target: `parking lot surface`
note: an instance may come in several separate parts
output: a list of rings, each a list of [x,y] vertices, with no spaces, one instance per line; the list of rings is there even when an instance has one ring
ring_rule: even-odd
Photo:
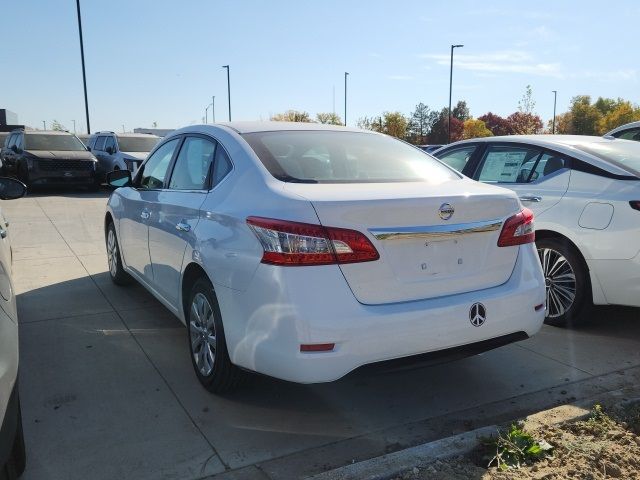
[[[10,224],[20,325],[20,386],[28,460],[24,479],[64,479],[163,478],[198,479],[212,476],[228,478],[299,478],[331,468],[559,403],[638,382],[640,375],[640,309],[599,308],[585,326],[571,331],[546,326],[535,338],[452,363],[396,371],[355,373],[333,384],[296,385],[258,376],[233,396],[216,397],[200,387],[190,365],[185,327],[140,286],[116,287],[108,278],[102,221],[108,192],[92,193],[42,192],[1,206]]]

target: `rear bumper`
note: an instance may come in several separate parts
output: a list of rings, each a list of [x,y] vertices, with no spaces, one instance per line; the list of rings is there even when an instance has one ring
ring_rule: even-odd
[[[587,262],[590,270],[595,274],[602,289],[605,297],[608,304],[636,307],[640,307],[640,252],[635,258],[623,260],[588,260]]]
[[[337,266],[285,268],[261,264],[247,290],[240,292],[216,285],[216,291],[220,305],[231,359],[236,365],[271,376],[300,383],[332,382],[359,367],[373,363],[472,345],[507,337],[514,341],[535,334],[541,327],[544,317],[544,307],[536,311],[534,307],[545,302],[544,280],[535,248],[531,245],[521,246],[513,273],[505,284],[485,290],[419,301],[372,306],[358,303]],[[479,327],[472,326],[469,317],[470,307],[479,301],[486,307],[487,317],[485,323]],[[336,343],[332,352],[301,353],[300,344]]]

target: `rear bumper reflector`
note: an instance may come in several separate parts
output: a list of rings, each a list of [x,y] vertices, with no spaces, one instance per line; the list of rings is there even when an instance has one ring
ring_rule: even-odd
[[[538,311],[544,308],[544,304],[538,304],[540,305],[536,305],[534,308],[535,311]]]
[[[333,343],[327,343],[323,344],[300,344],[300,352],[324,352],[333,351],[335,344]]]

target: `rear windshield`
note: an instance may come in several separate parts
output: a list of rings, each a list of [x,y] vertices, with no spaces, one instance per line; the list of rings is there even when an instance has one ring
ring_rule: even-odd
[[[25,134],[25,150],[41,150],[64,151],[86,151],[86,147],[73,135],[55,135],[37,134],[33,135]]]
[[[275,178],[287,182],[326,183],[377,183],[423,181],[439,182],[461,178],[458,174],[420,150],[402,142],[386,136],[355,132],[323,131],[279,131],[250,133],[243,136],[268,170]]]
[[[150,152],[155,146],[160,138],[151,137],[147,138],[129,137],[118,137],[119,150],[125,152]]]
[[[629,140],[612,140],[612,141],[581,144],[574,145],[577,149],[593,155],[622,168],[636,175],[640,175],[640,142]]]

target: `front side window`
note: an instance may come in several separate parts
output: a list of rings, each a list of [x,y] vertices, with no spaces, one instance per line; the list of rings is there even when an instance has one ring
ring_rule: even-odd
[[[106,152],[110,147],[112,153],[116,151],[115,146],[115,141],[113,137],[109,135],[106,139],[103,150]]]
[[[164,183],[170,163],[179,139],[173,139],[163,145],[150,156],[141,168],[143,169],[140,179],[140,187],[143,189],[160,189],[164,187]]]
[[[17,139],[19,135],[17,134],[11,134],[7,143],[7,148],[10,148],[16,145]]]
[[[72,135],[64,134],[59,135],[37,134],[25,134],[25,150],[62,151],[86,151],[86,149],[82,142]]]
[[[458,148],[441,153],[435,154],[436,157],[451,167],[458,171],[462,172],[478,146],[474,145],[469,146]]]
[[[107,137],[105,136],[99,136],[96,141],[94,149],[98,151],[104,151],[105,145],[105,144]]]
[[[187,137],[184,142],[181,148],[175,164],[169,185],[169,189],[184,190],[203,190],[208,188],[208,181],[211,164],[213,161],[216,146],[214,142],[198,137]]]
[[[403,142],[383,135],[355,132],[329,131],[277,131],[248,133],[242,135],[271,174],[277,179],[287,182],[320,183],[381,183],[418,181],[438,183],[461,178],[460,176],[427,154]]]
[[[490,146],[485,153],[484,157],[479,167],[478,180],[483,182],[494,183],[527,183],[532,181],[532,174],[542,153],[539,149],[520,146]]]
[[[640,128],[634,128],[636,129],[625,130],[627,131],[620,132],[614,135],[617,138],[638,141],[640,141]]]

